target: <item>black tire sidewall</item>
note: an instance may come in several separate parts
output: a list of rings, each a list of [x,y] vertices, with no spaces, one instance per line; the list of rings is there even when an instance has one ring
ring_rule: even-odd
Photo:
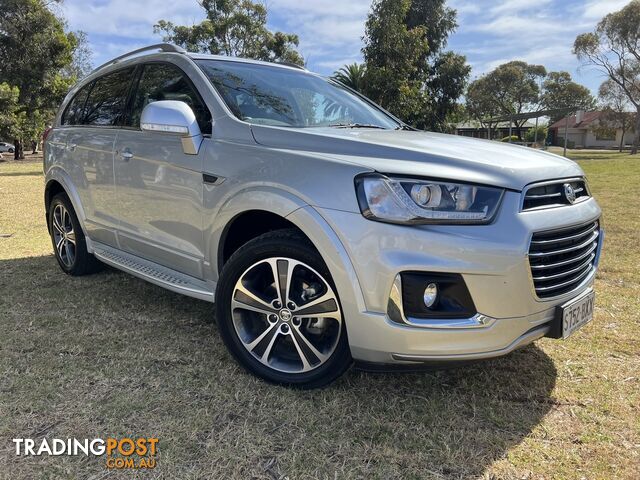
[[[324,262],[316,250],[305,239],[284,230],[282,234],[270,233],[252,240],[235,252],[225,265],[219,280],[216,295],[216,318],[221,337],[235,358],[250,372],[270,382],[304,388],[316,388],[326,385],[341,375],[352,364],[343,312],[341,334],[333,354],[323,365],[309,372],[296,374],[291,374],[270,369],[258,361],[242,344],[235,331],[231,314],[231,300],[236,282],[247,269],[261,260],[273,257],[286,257],[300,261],[310,266],[324,277],[336,294],[339,306],[342,312],[338,291]]]

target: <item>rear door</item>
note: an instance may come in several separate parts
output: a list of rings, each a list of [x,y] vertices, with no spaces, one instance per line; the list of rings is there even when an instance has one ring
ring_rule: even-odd
[[[122,120],[127,97],[134,72],[134,66],[103,75],[91,84],[82,114],[81,126],[71,128],[66,137],[66,149],[72,161],[69,173],[77,187],[86,216],[86,226],[90,239],[113,246],[117,246],[116,231],[118,222],[116,210],[114,167],[114,148],[117,132],[117,126]]]
[[[211,115],[197,91],[183,71],[175,65],[167,62],[152,62],[142,66],[136,88],[131,98],[130,111],[123,128],[119,130],[115,148],[115,177],[118,202],[119,229],[118,233],[120,248],[183,273],[199,278],[203,276],[204,247],[202,211],[203,203],[203,160],[208,143],[206,139],[197,155],[184,154],[180,137],[159,132],[144,132],[140,130],[140,118],[143,108],[149,103],[161,100],[177,100],[185,102],[194,110],[203,134],[211,133]]]

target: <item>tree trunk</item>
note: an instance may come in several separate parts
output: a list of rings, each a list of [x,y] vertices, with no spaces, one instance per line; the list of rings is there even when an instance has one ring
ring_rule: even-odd
[[[634,155],[637,154],[640,141],[640,107],[638,107],[637,110],[635,122],[635,128],[633,144],[630,155]]]
[[[626,132],[626,128],[623,127],[622,129],[620,142],[619,147],[619,152],[621,153],[623,152],[624,144],[624,139]]]
[[[21,139],[16,139],[14,143],[14,159],[17,160],[22,160],[26,157],[24,157],[23,144]]]

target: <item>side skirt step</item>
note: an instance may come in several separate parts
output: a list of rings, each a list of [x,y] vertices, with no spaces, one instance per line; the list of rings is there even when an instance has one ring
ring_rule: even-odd
[[[149,282],[160,286],[172,291],[210,302],[214,302],[214,294],[215,288],[210,284],[147,260],[108,246],[93,242],[94,255],[100,260],[105,263]]]

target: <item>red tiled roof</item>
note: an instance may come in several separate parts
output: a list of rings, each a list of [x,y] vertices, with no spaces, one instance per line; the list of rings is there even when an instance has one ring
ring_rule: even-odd
[[[601,111],[593,111],[591,112],[584,112],[582,120],[580,123],[576,123],[576,115],[573,115],[568,118],[568,128],[585,128],[595,120],[605,113]],[[566,117],[549,126],[550,129],[559,128],[557,129],[564,128],[567,121]]]

